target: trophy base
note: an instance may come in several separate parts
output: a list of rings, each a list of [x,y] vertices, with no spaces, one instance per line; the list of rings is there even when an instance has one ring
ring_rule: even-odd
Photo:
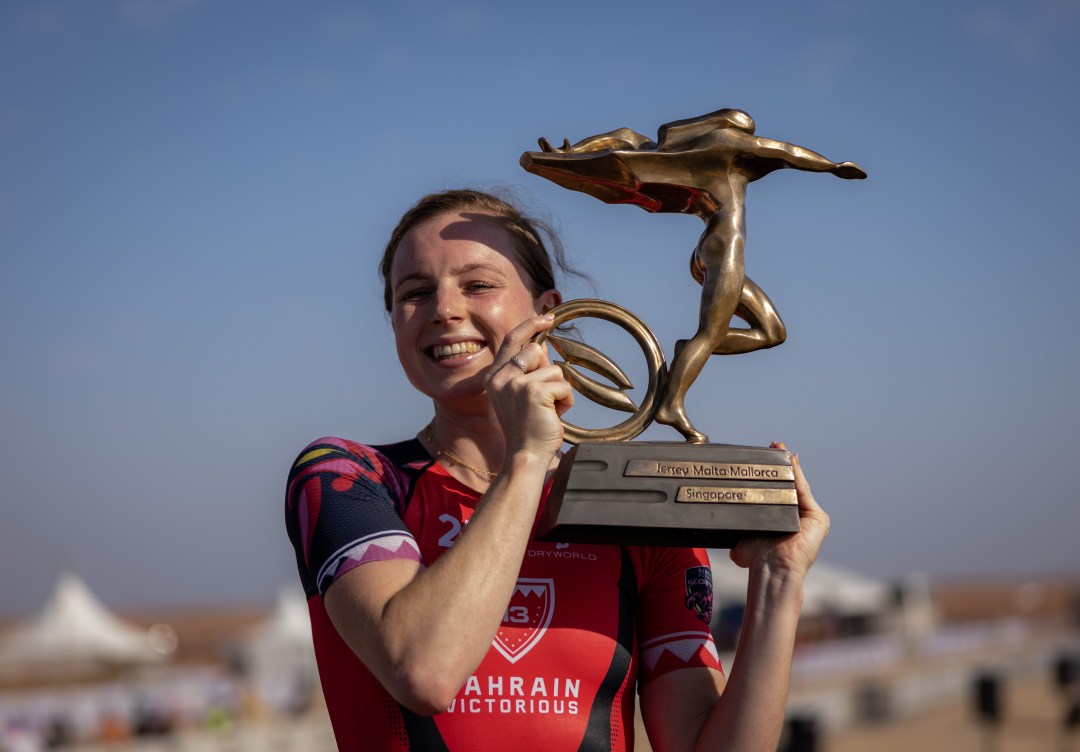
[[[790,452],[782,450],[728,445],[648,442],[586,442],[571,449],[560,462],[536,533],[539,540],[599,544],[689,547],[730,548],[746,537],[789,534],[799,531],[799,517]]]

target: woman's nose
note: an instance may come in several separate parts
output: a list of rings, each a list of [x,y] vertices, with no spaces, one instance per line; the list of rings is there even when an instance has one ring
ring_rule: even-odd
[[[433,316],[436,322],[445,322],[459,320],[463,317],[463,298],[458,290],[440,287],[435,296]]]

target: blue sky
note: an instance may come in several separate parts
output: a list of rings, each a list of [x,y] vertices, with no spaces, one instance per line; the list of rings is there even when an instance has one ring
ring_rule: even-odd
[[[650,135],[662,123],[732,106],[748,111],[763,134],[864,166],[867,182],[785,170],[750,186],[746,270],[772,297],[789,328],[789,341],[779,349],[710,362],[690,393],[690,414],[714,441],[761,444],[780,437],[798,451],[834,526],[823,557],[872,574],[1051,576],[1080,570],[1075,538],[1080,521],[1071,437],[1078,422],[1077,172],[1076,127],[1080,113],[1080,2],[880,2],[702,3],[679,13],[645,3],[300,3],[205,0],[12,1],[0,6],[0,504],[0,615],[37,607],[60,568],[76,568],[111,605],[265,602],[295,576],[281,513],[284,478],[294,453],[316,436],[335,434],[373,443],[410,436],[427,421],[431,408],[407,386],[396,361],[374,268],[399,213],[424,192],[452,186],[509,187],[560,227],[572,261],[597,279],[596,291],[571,282],[567,296],[596,295],[631,307],[668,347],[695,326],[698,289],[685,269],[701,223],[602,203],[524,173],[516,161],[542,135],[559,142],[625,126]]]

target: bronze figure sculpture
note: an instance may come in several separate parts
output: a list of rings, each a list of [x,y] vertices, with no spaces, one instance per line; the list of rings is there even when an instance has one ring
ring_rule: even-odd
[[[614,322],[632,334],[645,353],[650,373],[649,389],[640,407],[622,393],[631,385],[619,368],[597,349],[547,333],[539,335],[565,359],[560,365],[574,389],[599,403],[634,415],[611,429],[582,429],[563,420],[565,440],[576,445],[561,461],[538,532],[544,539],[601,543],[730,546],[746,535],[783,534],[800,530],[790,454],[778,449],[707,444],[709,438],[692,424],[685,410],[685,395],[711,355],[745,353],[782,344],[787,329],[766,293],[744,273],[746,185],[780,168],[832,173],[843,179],[865,179],[866,173],[853,162],[837,163],[800,146],[756,136],[754,119],[739,109],[724,109],[702,116],[661,125],[655,142],[625,127],[555,148],[542,137],[539,152],[526,152],[520,159],[525,170],[609,203],[631,203],[649,211],[695,214],[707,225],[691,255],[690,272],[702,288],[698,328],[690,339],[677,341],[670,372],[655,338],[639,319],[611,302],[588,300],[569,301],[554,309],[555,324],[586,315]],[[686,438],[684,444],[628,442],[654,420],[674,427]],[[610,388],[574,370],[580,364],[616,384]],[[736,317],[748,326],[731,326]]]
[[[632,203],[652,212],[677,212],[698,215],[707,225],[691,257],[690,272],[703,288],[697,332],[689,340],[678,341],[664,392],[653,416],[657,422],[673,426],[691,443],[705,443],[709,438],[693,426],[684,408],[685,395],[711,354],[745,353],[782,344],[786,337],[786,329],[771,300],[744,272],[745,202],[747,184],[783,167],[830,173],[846,179],[866,178],[866,173],[853,162],[834,163],[818,153],[792,144],[756,136],[754,119],[739,109],[724,109],[702,116],[661,125],[656,142],[626,127],[554,149],[546,139],[540,139],[541,152],[525,152],[520,161],[526,170],[609,203]],[[746,328],[730,326],[735,316],[749,324]]]

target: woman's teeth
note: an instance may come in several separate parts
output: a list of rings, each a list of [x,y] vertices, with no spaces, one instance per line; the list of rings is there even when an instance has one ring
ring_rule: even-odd
[[[469,354],[477,352],[483,349],[483,344],[479,342],[472,341],[468,342],[462,342],[449,345],[437,345],[432,348],[432,353],[435,358],[445,358],[463,354]]]

